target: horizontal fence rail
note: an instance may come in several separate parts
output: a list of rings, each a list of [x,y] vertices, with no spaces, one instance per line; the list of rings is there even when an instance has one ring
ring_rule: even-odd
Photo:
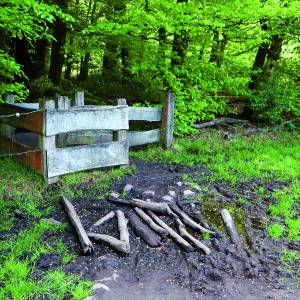
[[[0,156],[9,154],[14,158],[41,174],[49,184],[56,182],[59,176],[70,173],[103,167],[129,165],[129,147],[144,145],[159,142],[162,146],[167,148],[171,146],[173,138],[174,94],[168,94],[164,99],[162,108],[144,107],[128,107],[125,99],[117,99],[115,105],[105,106],[84,105],[84,92],[76,92],[74,102],[64,96],[58,97],[57,101],[50,100],[37,103],[15,103],[12,95],[7,95],[6,104],[0,104]],[[146,131],[129,131],[130,123],[135,121],[144,122],[160,122],[159,128]]]

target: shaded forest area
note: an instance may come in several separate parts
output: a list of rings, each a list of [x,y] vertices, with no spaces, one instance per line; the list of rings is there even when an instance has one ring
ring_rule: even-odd
[[[1,0],[0,15],[0,94],[13,93],[22,100],[54,97],[59,94],[70,94],[79,89],[85,89],[89,103],[98,104],[115,97],[126,97],[130,104],[156,105],[164,92],[171,91],[176,92],[176,135],[193,133],[192,124],[219,116],[241,114],[253,120],[281,124],[292,121],[300,116],[300,89],[299,85],[300,49],[300,2],[296,0],[212,0],[208,1],[168,0],[134,0],[130,1],[102,0]]]

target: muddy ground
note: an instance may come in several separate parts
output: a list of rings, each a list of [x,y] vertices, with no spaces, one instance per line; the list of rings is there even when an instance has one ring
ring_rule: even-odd
[[[93,280],[97,283],[96,294],[92,299],[126,299],[130,300],[141,299],[176,299],[180,300],[187,299],[300,299],[299,289],[293,284],[292,275],[283,269],[280,262],[280,253],[284,247],[300,252],[300,245],[295,243],[286,244],[272,240],[267,236],[266,227],[267,218],[266,209],[272,199],[268,197],[265,201],[258,201],[257,188],[263,185],[266,191],[273,192],[283,187],[285,183],[275,182],[264,183],[259,180],[237,184],[233,189],[225,182],[220,181],[212,183],[208,180],[209,172],[201,167],[193,169],[178,165],[170,165],[162,163],[154,163],[132,160],[131,164],[137,165],[135,175],[127,177],[113,187],[114,191],[121,193],[128,182],[134,187],[131,192],[123,196],[129,199],[133,197],[141,198],[145,190],[155,190],[155,195],[152,201],[161,201],[161,197],[174,190],[176,194],[174,200],[183,205],[186,209],[196,213],[201,211],[213,228],[223,232],[223,236],[202,241],[213,250],[211,255],[206,256],[200,252],[185,253],[170,239],[165,240],[160,248],[150,248],[130,230],[131,254],[121,255],[102,244],[95,244],[95,253],[91,256],[84,256],[72,227],[69,226],[59,235],[67,245],[77,256],[74,261],[63,267],[67,273],[81,273],[85,279]],[[118,207],[106,201],[99,202],[94,199],[74,199],[73,203],[86,229],[102,216]],[[225,234],[219,211],[223,207],[230,209],[241,234],[244,250],[238,251]],[[42,270],[56,268],[62,265],[62,257],[55,255],[43,255],[35,267]],[[97,231],[118,237],[117,222],[114,220]],[[195,190],[200,205],[194,204],[183,198],[183,190]],[[50,216],[61,222],[68,223],[64,210],[60,207]],[[47,241],[55,240],[57,236],[51,234],[46,237]],[[193,188],[193,181],[197,181],[200,188]],[[183,174],[188,174],[190,179],[182,179]],[[130,208],[122,207],[125,213]],[[194,236],[201,238],[197,233],[193,232]],[[294,269],[294,275],[300,272]],[[171,225],[171,220],[165,219]]]

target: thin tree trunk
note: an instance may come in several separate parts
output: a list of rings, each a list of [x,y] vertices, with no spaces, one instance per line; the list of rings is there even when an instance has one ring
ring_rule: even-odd
[[[32,67],[33,69],[33,73],[32,75],[33,79],[38,78],[42,76],[47,74],[47,56],[49,48],[49,43],[46,39],[42,39],[42,40],[37,41],[35,47],[35,51],[34,62]]]
[[[183,31],[179,33],[174,35],[174,37],[172,51],[171,65],[173,68],[177,66],[182,66],[184,62],[185,57],[189,42],[188,33],[185,29]],[[189,1],[187,0],[177,0],[177,3],[186,3]]]
[[[282,49],[283,41],[283,37],[279,35],[274,35],[272,38],[270,48],[269,48],[266,62],[265,69],[268,71],[272,70],[275,66],[280,57]]]
[[[258,86],[258,83],[260,79],[262,70],[264,66],[267,55],[268,54],[269,42],[263,42],[258,48],[252,69],[252,73],[251,78],[249,85],[249,89],[252,90],[256,90]],[[266,31],[268,28],[267,24],[267,20],[263,19],[265,20],[261,20],[261,27],[262,31]]]
[[[31,57],[29,53],[29,45],[28,41],[24,38],[20,39],[17,38],[15,41],[15,49],[14,56],[16,63],[20,64],[22,67],[22,69],[25,74],[28,77],[29,81],[32,77],[32,61]],[[22,77],[16,76],[16,80],[19,82],[24,82],[24,78]],[[25,84],[27,85],[28,81],[26,80]]]
[[[251,79],[249,86],[250,89],[253,90],[257,89],[257,87],[259,80],[260,76],[260,72],[262,69],[264,65],[266,57],[267,57],[268,49],[268,43],[264,43],[260,45],[257,51],[254,63],[252,68],[252,72]]]
[[[82,58],[80,67],[80,71],[78,79],[83,82],[87,80],[88,78],[89,64],[90,58],[90,54],[89,52],[85,54],[84,58]]]
[[[122,68],[122,72],[123,80],[125,80],[125,81],[130,77],[129,66],[129,52],[128,48],[124,47],[122,47],[121,50],[121,56]]]
[[[223,60],[224,53],[226,46],[228,42],[228,39],[225,33],[224,35],[223,33],[223,37],[224,38],[220,39],[220,33],[218,30],[214,30],[214,34],[213,41],[210,58],[209,62],[213,62],[217,64],[218,67],[221,67]]]
[[[67,30],[67,26],[61,19],[57,18],[54,25],[53,34],[55,41],[52,41],[51,58],[50,66],[49,71],[49,77],[52,81],[54,83],[59,83],[61,80],[62,73],[62,69],[64,64],[64,47],[66,42]],[[68,4],[68,0],[57,0],[56,2],[62,9],[66,9]]]

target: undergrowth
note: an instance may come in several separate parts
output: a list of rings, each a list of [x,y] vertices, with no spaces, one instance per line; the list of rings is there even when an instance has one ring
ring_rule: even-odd
[[[59,268],[52,271],[42,272],[34,267],[41,254],[54,253],[63,256],[62,264],[68,264],[75,258],[74,254],[70,253],[62,241],[58,239],[54,245],[49,245],[43,238],[44,234],[58,232],[64,226],[52,225],[43,219],[54,209],[62,194],[70,198],[87,197],[97,200],[103,200],[109,192],[113,183],[121,179],[124,175],[133,173],[135,168],[117,168],[106,170],[99,170],[72,174],[62,177],[58,184],[51,188],[46,187],[41,177],[28,169],[10,159],[0,160],[0,209],[1,213],[0,226],[1,241],[0,246],[0,299],[63,299],[68,295],[72,299],[83,299],[91,294],[91,282],[82,281],[78,275],[67,275]],[[17,209],[22,212],[30,225],[22,230],[15,227],[16,219],[14,212]],[[18,232],[17,235],[11,232]]]

